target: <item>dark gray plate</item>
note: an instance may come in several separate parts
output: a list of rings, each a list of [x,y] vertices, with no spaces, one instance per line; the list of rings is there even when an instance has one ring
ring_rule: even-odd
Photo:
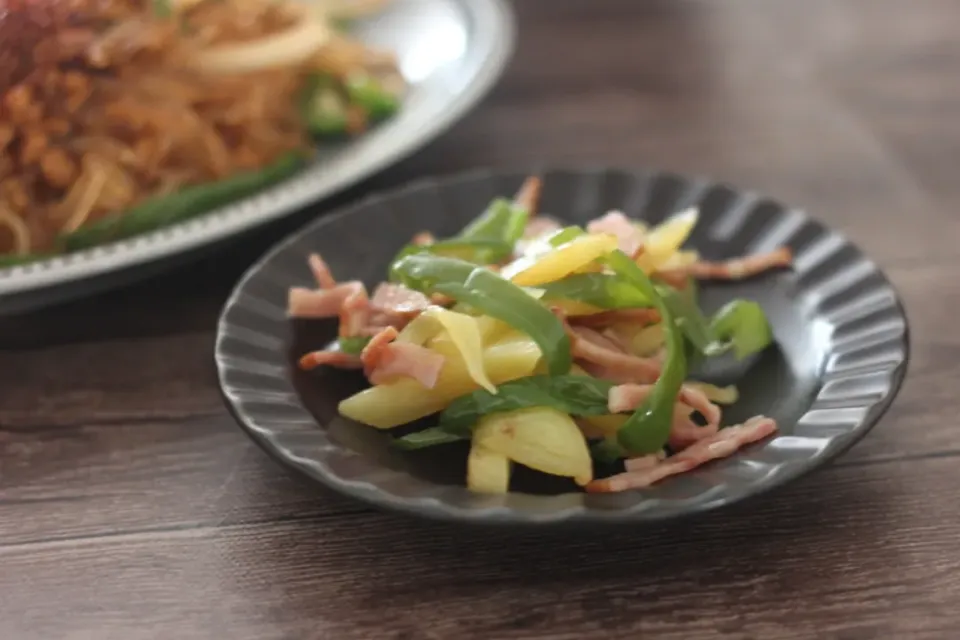
[[[660,520],[725,505],[782,484],[828,462],[864,436],[890,405],[905,375],[908,356],[907,321],[899,299],[884,274],[849,241],[796,209],[723,185],[671,175],[605,169],[544,172],[543,210],[561,219],[580,224],[614,207],[653,223],[684,207],[699,204],[702,216],[689,244],[713,260],[790,246],[796,254],[795,269],[740,283],[701,287],[703,304],[711,309],[736,296],[759,300],[771,320],[778,346],[742,370],[721,363],[710,374],[739,381],[742,399],[724,415],[726,424],[760,413],[774,417],[782,429],[777,437],[752,446],[734,456],[644,490],[612,495],[588,495],[575,492],[572,486],[533,474],[516,476],[509,496],[479,496],[463,487],[466,448],[445,447],[406,454],[390,450],[386,434],[338,417],[338,401],[364,387],[362,376],[330,370],[306,375],[296,370],[295,359],[308,350],[322,347],[336,336],[334,323],[291,323],[284,315],[288,287],[313,284],[305,259],[310,251],[320,251],[340,279],[360,278],[372,286],[383,279],[390,258],[416,232],[427,228],[439,236],[454,234],[481,211],[492,197],[514,193],[524,175],[484,172],[420,182],[402,190],[372,198],[313,223],[277,247],[246,273],[225,305],[219,326],[215,355],[223,393],[239,422],[255,441],[280,460],[340,492],[377,505],[435,518],[517,524]]]

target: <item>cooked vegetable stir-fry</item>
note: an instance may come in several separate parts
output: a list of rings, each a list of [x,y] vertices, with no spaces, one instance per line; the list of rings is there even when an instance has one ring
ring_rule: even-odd
[[[433,415],[435,425],[392,440],[403,451],[469,441],[466,484],[473,492],[507,493],[513,464],[573,480],[590,492],[615,492],[644,487],[734,452],[777,431],[774,420],[759,415],[739,425],[722,427],[722,405],[737,402],[737,387],[719,387],[689,379],[689,359],[731,353],[740,360],[769,347],[773,336],[762,308],[754,301],[733,300],[709,318],[697,307],[696,279],[739,279],[791,264],[787,248],[724,263],[709,263],[683,247],[699,217],[695,208],[680,213],[651,229],[615,210],[581,227],[563,227],[537,212],[540,179],[529,177],[514,200],[499,199],[454,238],[439,239],[422,232],[397,254],[389,269],[389,278],[370,295],[359,281],[337,282],[320,256],[309,256],[318,288],[291,288],[288,314],[301,319],[339,317],[341,334],[335,347],[306,354],[299,362],[304,370],[320,366],[361,369],[372,386],[340,403],[343,416],[379,429],[390,429]],[[605,478],[595,477],[595,461],[623,460],[624,471]]]

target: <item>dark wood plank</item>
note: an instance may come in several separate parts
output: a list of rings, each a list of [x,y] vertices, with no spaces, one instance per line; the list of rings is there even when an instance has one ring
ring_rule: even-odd
[[[954,499],[954,460],[939,460],[919,466],[895,463],[831,470],[744,507],[660,529],[562,537],[438,527],[393,516],[308,514],[277,522],[123,533],[97,538],[29,543],[0,549],[1,637],[28,640],[66,637],[137,640],[143,638],[284,640],[290,638],[342,640],[419,639],[599,639],[627,637],[685,640],[822,637],[851,639],[896,638],[943,640],[960,624],[957,553],[948,553],[960,532],[960,503]]]
[[[206,259],[116,292],[0,323],[0,638],[301,640],[503,638],[829,639],[952,638],[960,621],[955,487],[960,480],[955,422],[957,331],[960,183],[956,179],[960,58],[960,4],[954,0],[646,0],[516,0],[522,40],[506,76],[481,106],[426,150],[322,205],[249,235]],[[247,440],[225,412],[216,389],[212,352],[215,317],[233,282],[256,257],[292,230],[344,202],[426,175],[490,165],[525,166],[544,164],[635,164],[717,177],[800,205],[848,234],[887,270],[906,302],[912,326],[913,360],[904,392],[874,433],[831,468],[759,501],[711,516],[650,531],[567,538],[456,530],[375,513],[291,477]]]

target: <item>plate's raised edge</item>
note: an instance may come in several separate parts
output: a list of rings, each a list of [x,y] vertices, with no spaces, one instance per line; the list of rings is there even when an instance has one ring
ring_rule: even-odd
[[[278,244],[245,273],[225,304],[219,321],[215,355],[222,393],[232,414],[262,448],[275,458],[335,490],[379,507],[442,520],[482,524],[541,525],[564,523],[623,523],[671,519],[715,509],[774,489],[832,461],[860,440],[874,427],[893,402],[906,375],[910,354],[909,327],[901,298],[883,271],[842,235],[805,214],[723,183],[660,172],[625,172],[651,183],[658,179],[679,180],[697,192],[727,188],[739,194],[738,202],[777,204],[780,213],[772,228],[766,231],[766,239],[776,236],[780,245],[805,225],[818,231],[811,245],[796,256],[802,267],[793,277],[795,287],[812,291],[829,291],[834,325],[838,346],[822,369],[823,384],[810,409],[797,421],[816,438],[819,431],[827,442],[821,452],[804,460],[780,463],[765,479],[731,496],[695,496],[685,499],[644,498],[625,508],[596,508],[580,503],[551,511],[532,513],[512,508],[510,494],[495,504],[465,500],[463,487],[444,487],[424,496],[399,495],[389,489],[398,472],[379,472],[381,483],[332,475],[327,464],[318,458],[295,456],[272,432],[271,410],[316,429],[316,442],[328,439],[299,401],[291,382],[283,379],[281,393],[256,394],[255,407],[244,406],[244,395],[253,391],[229,381],[238,364],[225,350],[225,339],[238,340],[257,350],[258,362],[277,371],[288,366],[285,353],[264,347],[266,334],[253,335],[248,327],[237,333],[232,322],[246,286],[275,258],[304,235],[314,233],[361,209],[386,203],[409,192],[504,174],[487,170],[478,170],[437,179],[424,179],[392,191],[373,195],[311,224]],[[581,176],[615,173],[619,170],[591,167],[586,171],[556,167],[550,171]],[[267,314],[262,308],[257,314],[271,317],[272,328],[281,334],[287,332],[282,308]],[[734,227],[742,226],[749,216],[740,205],[725,212],[720,218],[737,219]],[[754,459],[782,435],[737,454],[741,458]],[[823,266],[841,261],[839,273],[824,276]],[[330,451],[338,447],[328,444],[321,448]],[[656,495],[656,487],[642,493]]]
[[[479,64],[476,77],[427,128],[408,132],[390,129],[390,123],[384,124],[378,132],[382,137],[381,143],[365,162],[322,163],[289,180],[242,201],[215,209],[192,220],[126,240],[41,261],[0,269],[0,295],[16,294],[67,283],[150,262],[226,238],[240,232],[279,218],[348,187],[358,180],[374,174],[429,143],[460,119],[488,93],[503,72],[514,50],[517,30],[514,14],[505,0],[455,0],[475,27],[473,47],[467,51]]]

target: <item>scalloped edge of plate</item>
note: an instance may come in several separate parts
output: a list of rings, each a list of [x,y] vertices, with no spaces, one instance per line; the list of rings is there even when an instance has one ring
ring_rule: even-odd
[[[291,331],[283,305],[287,288],[275,275],[291,273],[284,261],[306,259],[306,241],[357,217],[371,216],[384,223],[391,206],[426,194],[448,208],[453,199],[442,195],[470,183],[516,181],[524,174],[484,170],[418,181],[403,188],[371,196],[311,224],[278,244],[244,274],[223,308],[218,327],[215,356],[221,390],[230,411],[254,440],[275,458],[336,491],[382,508],[443,520],[487,524],[527,525],[650,522],[694,514],[737,502],[785,484],[831,461],[864,437],[888,409],[901,387],[909,361],[909,324],[900,298],[883,272],[846,238],[798,210],[719,182],[664,173],[601,168],[588,170],[552,169],[543,174],[544,180],[569,180],[571,196],[586,207],[597,201],[607,180],[622,180],[645,199],[661,181],[675,181],[683,187],[676,200],[691,205],[717,190],[731,194],[731,201],[710,221],[706,233],[718,238],[731,238],[751,227],[749,245],[755,252],[789,244],[796,251],[795,270],[789,274],[798,296],[808,296],[832,326],[832,350],[824,355],[816,398],[796,424],[803,432],[775,436],[710,465],[709,489],[684,497],[672,497],[658,485],[642,490],[610,495],[570,494],[544,497],[512,492],[504,496],[478,496],[459,486],[438,485],[364,460],[363,456],[332,441],[315,417],[303,406],[289,376],[290,363],[281,338]],[[797,445],[806,438],[814,454],[798,459],[776,458],[776,443]],[[267,290],[280,294],[274,301],[260,295]],[[761,209],[769,219],[753,224]],[[676,478],[694,478],[697,471]],[[734,491],[730,482],[743,485]]]

